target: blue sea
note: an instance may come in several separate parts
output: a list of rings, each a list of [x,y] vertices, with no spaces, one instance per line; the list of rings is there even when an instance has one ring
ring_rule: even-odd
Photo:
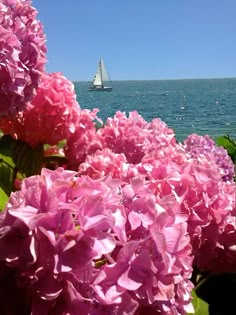
[[[194,133],[201,135],[209,135],[215,139],[221,135],[228,135],[236,141],[236,78],[231,78],[227,79],[197,79],[175,80],[132,81],[117,81],[113,82],[113,90],[110,92],[89,92],[88,89],[90,82],[74,82],[77,98],[81,108],[91,109],[95,108],[99,108],[99,117],[105,122],[107,117],[113,117],[116,111],[120,111],[128,113],[135,110],[148,121],[150,121],[155,118],[160,118],[170,127],[174,130],[178,141],[183,141],[189,134]]]

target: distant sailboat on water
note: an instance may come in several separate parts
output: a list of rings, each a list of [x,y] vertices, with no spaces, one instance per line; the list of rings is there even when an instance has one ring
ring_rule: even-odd
[[[111,81],[107,72],[104,62],[102,58],[100,58],[100,59],[95,76],[94,77],[92,84],[88,89],[90,91],[110,91],[112,90],[112,86]]]

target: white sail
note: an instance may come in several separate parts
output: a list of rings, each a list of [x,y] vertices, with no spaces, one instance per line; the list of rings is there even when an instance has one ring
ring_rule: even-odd
[[[102,58],[100,60],[101,73],[102,75],[101,74],[102,78],[102,81],[110,81],[110,80],[109,76],[105,67],[105,65]]]
[[[104,63],[102,58],[101,57],[97,68],[96,73],[94,77],[92,86],[88,88],[91,91],[95,90],[99,91],[98,90],[102,91],[103,90],[110,91],[112,90],[111,81],[108,74]],[[107,86],[104,85],[104,82],[108,82],[111,83]]]
[[[100,63],[99,63],[96,73],[93,80],[93,85],[96,86],[102,86],[102,75]]]

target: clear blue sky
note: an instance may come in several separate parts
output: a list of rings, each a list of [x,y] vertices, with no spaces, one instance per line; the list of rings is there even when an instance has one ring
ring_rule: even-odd
[[[91,80],[96,69],[99,58],[103,56],[107,68],[112,80],[123,80],[201,78],[230,77],[236,77],[236,0],[99,0],[33,0],[32,4],[39,11],[38,18],[42,21],[47,38],[48,56],[47,72],[62,72],[69,80]]]

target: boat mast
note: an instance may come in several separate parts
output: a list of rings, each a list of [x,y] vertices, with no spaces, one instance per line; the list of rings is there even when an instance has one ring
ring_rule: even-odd
[[[100,58],[99,66],[100,68],[100,73],[102,86],[103,88],[103,83],[102,70],[102,58]]]

